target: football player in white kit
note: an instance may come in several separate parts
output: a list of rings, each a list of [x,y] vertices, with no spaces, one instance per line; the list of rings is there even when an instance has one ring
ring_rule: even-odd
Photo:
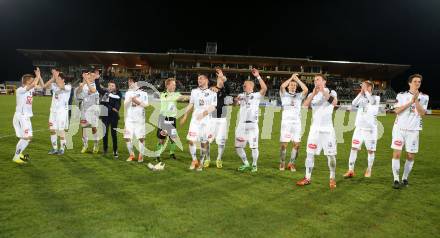
[[[227,78],[225,77],[221,68],[215,68],[217,77],[215,85],[211,87],[211,90],[217,93],[217,105],[216,110],[213,114],[212,123],[211,129],[213,134],[212,140],[214,138],[218,147],[218,152],[217,156],[216,163],[217,168],[223,168],[222,155],[223,155],[226,143],[228,127],[227,118],[227,109],[225,106],[225,99],[229,94],[229,87],[227,84]],[[209,167],[210,161],[210,146],[208,143],[207,155],[207,159],[205,160],[204,167]]]
[[[336,156],[337,152],[336,141],[336,137],[332,119],[334,106],[337,104],[337,93],[333,90],[329,90],[326,86],[326,77],[322,74],[317,74],[314,78],[314,84],[315,86],[313,90],[304,101],[304,107],[307,107],[311,106],[312,110],[312,120],[307,142],[307,156],[305,162],[306,172],[304,178],[296,183],[299,186],[309,185],[311,182],[311,176],[314,165],[314,156],[320,154],[322,149],[324,150],[324,155],[326,155],[328,159],[328,165],[330,172],[330,181],[329,183],[330,189],[336,188],[335,172],[336,166]]]
[[[91,127],[94,141],[93,153],[96,154],[99,152],[98,141],[97,126],[98,128],[100,110],[99,109],[99,94],[96,89],[94,81],[96,77],[95,73],[83,72],[82,77],[83,77],[83,81],[76,90],[77,99],[81,101],[80,106],[81,115],[80,122],[82,134],[83,147],[82,148],[81,153],[86,153],[88,148],[88,138],[86,132],[85,133],[86,128]]]
[[[280,94],[283,111],[282,112],[282,116],[280,138],[280,163],[279,168],[281,171],[285,171],[285,162],[287,146],[289,142],[293,142],[290,160],[286,168],[293,172],[296,171],[295,164],[302,135],[301,116],[302,101],[308,95],[308,87],[298,78],[298,74],[293,74],[291,77],[281,84],[280,89]],[[296,92],[298,84],[301,88],[303,92]]]
[[[212,116],[211,113],[215,111],[217,104],[217,94],[208,88],[208,77],[202,74],[198,76],[198,88],[192,89],[190,97],[190,101],[185,110],[184,116],[180,119],[180,124],[183,125],[187,119],[189,112],[194,108],[187,136],[192,161],[190,167],[191,170],[197,169],[198,171],[202,171],[204,162],[207,152],[209,140],[213,137],[210,125]],[[200,143],[200,161],[197,160],[196,151],[196,143]]]
[[[409,186],[408,177],[413,167],[415,154],[418,152],[419,142],[419,133],[422,129],[422,118],[426,113],[429,100],[429,96],[418,91],[422,81],[422,75],[418,74],[414,74],[409,77],[408,81],[409,87],[409,91],[398,93],[396,100],[395,109],[396,117],[392,133],[392,141],[391,148],[393,149],[392,170],[394,178],[393,188],[397,189],[403,186]],[[404,166],[404,171],[402,177],[402,185],[399,181],[400,159],[403,147],[404,145],[407,153],[407,159]]]
[[[65,132],[68,128],[69,124],[69,118],[68,114],[69,110],[69,102],[71,91],[71,84],[66,84],[65,80],[66,78],[64,74],[53,68],[52,73],[52,78],[45,83],[44,88],[51,88],[52,92],[52,100],[50,109],[49,122],[49,127],[52,149],[47,153],[52,155],[57,154],[61,155],[65,153],[64,152],[66,145],[65,136]],[[58,150],[58,135],[60,138],[60,147]]]
[[[267,87],[258,70],[254,68],[251,71],[252,75],[259,81],[260,87],[260,92],[254,92],[254,88],[255,86],[254,81],[246,80],[243,85],[244,92],[239,94],[235,100],[240,106],[238,124],[235,131],[235,145],[236,151],[243,163],[238,169],[241,172],[251,169],[251,172],[257,172],[257,163],[259,155],[258,145],[259,131],[258,119],[259,117],[259,106],[261,99],[266,95]],[[248,142],[252,153],[253,162],[251,167],[247,159],[246,153],[244,149]]]
[[[124,134],[124,138],[126,142],[129,155],[128,159],[125,161],[134,161],[135,157],[132,140],[134,138],[138,139],[139,143],[139,153],[137,161],[140,163],[143,162],[143,156],[145,153],[145,143],[144,145],[146,130],[146,116],[145,109],[148,105],[148,94],[141,89],[137,83],[137,78],[129,78],[128,81],[129,90],[125,94],[124,106],[125,110],[124,119],[125,123]]]
[[[379,109],[380,97],[372,95],[372,91],[375,85],[371,81],[367,80],[362,83],[360,92],[352,102],[352,107],[357,107],[357,111],[355,125],[355,129],[353,135],[348,167],[348,171],[344,174],[344,178],[350,178],[355,177],[354,168],[358,152],[361,148],[364,142],[368,153],[368,166],[365,172],[364,177],[370,178],[371,176],[372,167],[374,162],[377,142],[377,116]]]
[[[16,135],[19,139],[16,148],[15,154],[12,161],[18,164],[23,164],[26,162],[22,160],[24,157],[23,152],[31,141],[33,135],[31,122],[31,118],[33,115],[32,108],[33,94],[36,88],[44,87],[39,68],[36,68],[35,73],[35,77],[30,74],[26,74],[22,76],[21,80],[23,85],[16,90],[16,110],[13,119],[13,124],[15,131]]]

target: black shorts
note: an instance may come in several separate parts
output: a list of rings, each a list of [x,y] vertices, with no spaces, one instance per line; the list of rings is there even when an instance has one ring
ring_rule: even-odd
[[[174,140],[177,136],[176,122],[176,118],[174,117],[167,117],[160,115],[159,116],[159,120],[158,124],[157,137],[160,139],[165,139],[166,137],[170,137],[170,139]]]

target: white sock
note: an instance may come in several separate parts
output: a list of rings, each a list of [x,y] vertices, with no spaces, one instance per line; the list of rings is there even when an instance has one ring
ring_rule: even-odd
[[[259,151],[258,148],[253,148],[251,149],[253,161],[252,165],[256,167],[257,165],[259,155]]]
[[[285,161],[286,153],[286,149],[280,148],[280,163],[284,163]]]
[[[372,171],[371,170],[374,162],[375,157],[375,153],[374,152],[370,153],[372,154],[368,153],[368,170]]]
[[[21,139],[17,142],[15,156],[17,156],[23,152],[28,145],[29,144],[29,140]]]
[[[133,149],[133,145],[131,141],[127,142],[126,141],[127,148],[130,155],[133,155],[134,154]]]
[[[399,181],[399,177],[400,163],[400,159],[397,159],[393,158],[392,161],[392,170],[394,178],[394,181]]]
[[[305,174],[306,179],[310,180],[311,178],[312,172],[314,165],[314,154],[312,153],[307,153],[307,156],[305,162],[306,172],[306,176]]]
[[[83,128],[83,136],[82,134],[83,147],[87,148],[88,146],[88,139],[85,128]]]
[[[246,154],[244,150],[244,148],[240,147],[236,147],[236,151],[239,157],[241,158],[244,165],[249,165],[249,163],[247,159]]]
[[[354,171],[354,168],[357,157],[357,153],[358,151],[354,149],[352,149],[350,153],[349,162],[349,170]]]
[[[293,164],[297,163],[296,162],[296,159],[298,155],[298,150],[296,148],[292,148],[290,160],[289,162]]]
[[[53,149],[57,150],[58,149],[57,140],[57,136],[55,133],[54,135],[50,135],[51,144],[53,148]]]
[[[218,145],[218,153],[217,160],[222,160],[222,156],[224,152],[225,146],[226,145]]]
[[[403,173],[402,180],[407,180],[410,173],[412,169],[414,162],[414,160],[409,160],[407,159],[404,166],[404,171]]]
[[[205,152],[206,160],[210,160],[210,145],[208,142],[207,148]]]
[[[327,156],[328,160],[328,165],[330,172],[330,179],[335,179],[336,160],[336,156],[332,155],[328,155],[330,156]]]
[[[140,156],[143,156],[145,152],[145,147],[144,143],[139,141],[139,152]]]
[[[190,145],[192,144],[189,144],[189,150],[193,161],[197,160],[196,153],[196,145],[194,144]]]

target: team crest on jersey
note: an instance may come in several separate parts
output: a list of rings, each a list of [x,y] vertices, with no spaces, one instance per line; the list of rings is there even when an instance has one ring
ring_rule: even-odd
[[[205,104],[204,100],[202,99],[199,100],[199,105],[202,106]]]

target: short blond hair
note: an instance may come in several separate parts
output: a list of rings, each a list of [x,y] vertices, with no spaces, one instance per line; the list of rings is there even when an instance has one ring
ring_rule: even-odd
[[[21,79],[23,85],[25,85],[28,81],[33,80],[34,76],[33,78],[33,75],[29,74],[24,74]]]
[[[177,80],[174,78],[169,78],[165,80],[165,86],[168,86],[171,82],[175,82]]]

